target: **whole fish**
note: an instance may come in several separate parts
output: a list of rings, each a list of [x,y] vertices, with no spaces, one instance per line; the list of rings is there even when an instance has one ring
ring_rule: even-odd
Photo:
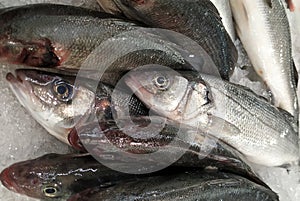
[[[160,175],[174,175],[174,173],[187,171],[192,168],[187,168],[174,165],[164,170],[149,174],[127,174],[109,169],[101,164],[90,155],[86,154],[68,154],[64,155],[54,154],[48,154],[35,159],[21,162],[14,164],[2,171],[0,175],[0,180],[5,187],[14,192],[41,199],[51,199],[55,200],[59,199],[64,200],[71,195],[75,193],[78,193],[86,189],[94,187],[106,189],[119,183],[122,185],[127,181],[132,181],[151,176]],[[255,180],[244,173],[245,179],[256,183],[263,188],[269,188],[261,181],[259,179]],[[116,159],[110,160],[108,159],[111,164],[131,168],[132,166]],[[205,167],[208,163],[201,164],[199,158],[197,169],[199,170]],[[224,160],[224,164],[228,163],[228,161]],[[214,164],[212,160],[210,164]]]
[[[210,0],[215,6],[218,10],[222,19],[223,24],[231,38],[234,43],[236,40],[235,28],[234,27],[232,14],[229,0],[222,1],[218,0]]]
[[[258,75],[261,76],[270,89],[272,93],[275,106],[284,109],[297,118],[298,116],[298,105],[296,93],[296,87],[293,69],[291,47],[291,40],[289,24],[284,7],[281,0],[273,0],[269,1],[265,0],[230,0],[233,14],[236,24],[237,33],[242,42],[247,53]]]
[[[7,74],[6,79],[8,80],[10,87],[20,102],[34,118],[37,121],[51,134],[53,135],[63,142],[68,143],[68,135],[71,129],[76,125],[88,121],[89,117],[95,110],[99,119],[104,118],[111,118],[112,110],[118,110],[118,106],[122,108],[127,107],[130,115],[148,115],[148,109],[134,96],[130,96],[120,90],[114,97],[113,101],[111,101],[111,96],[113,92],[114,88],[101,82],[94,84],[95,81],[83,78],[53,73],[44,71],[20,69],[16,71],[16,77],[11,73]]]
[[[201,71],[208,73],[212,71],[218,73],[217,69],[211,69],[210,65],[205,65],[206,56],[201,55],[204,51],[194,53],[190,53],[186,48],[167,40],[167,36],[161,31],[161,36],[151,32],[139,24],[127,20],[123,18],[117,18],[109,14],[71,6],[47,4],[37,4],[31,5],[1,9],[0,14],[0,57],[3,62],[8,62],[37,67],[53,67],[75,71],[80,69],[97,71],[88,73],[90,76],[97,80],[101,79],[102,72],[106,71],[114,73],[117,78],[123,71],[130,70],[138,66],[149,64],[158,64],[173,67],[171,68],[184,70],[188,69]],[[110,79],[105,81],[111,81],[109,84],[116,85]],[[188,43],[187,48],[189,48],[190,43]],[[193,54],[193,58],[188,56]]]
[[[105,11],[112,13],[120,14],[121,12],[130,19],[137,20],[146,24],[149,26],[157,28],[162,28],[175,31],[183,34],[195,41],[208,53],[219,70],[220,74],[222,78],[228,80],[231,73],[237,60],[237,51],[234,45],[224,27],[220,16],[217,10],[211,1],[207,0],[190,0],[186,1],[176,0],[155,0],[139,1],[131,0],[127,1],[119,0],[97,0]]]
[[[258,96],[249,89],[244,87],[227,82],[212,76],[201,74],[202,79],[192,72],[177,72],[161,66],[149,66],[146,68],[140,68],[129,72],[125,77],[125,82],[148,107],[159,114],[181,123],[197,128],[207,133],[216,137],[232,146],[241,152],[249,161],[268,166],[279,166],[299,160],[298,129],[295,129],[287,117],[287,112],[283,113],[275,107],[271,105],[264,99]]]
[[[258,185],[242,177],[232,174],[220,172],[200,171],[187,171],[187,172],[176,174],[170,174],[162,176],[157,176],[145,178],[138,181],[129,182],[111,187],[104,190],[100,188],[88,189],[69,198],[68,201],[94,201],[103,200],[108,201],[112,200],[116,201],[131,200],[140,201],[145,200],[149,201],[160,200],[171,201],[175,200],[198,201],[230,201],[234,200],[261,201],[274,201],[279,200],[277,195],[269,189]]]
[[[204,168],[208,166],[242,175],[258,183],[262,184],[249,166],[244,162],[245,160],[241,154],[233,148],[222,142],[209,137],[204,136],[204,134],[198,133],[195,137],[195,131],[190,128],[181,127],[171,122],[167,121],[162,128],[161,117],[157,117],[153,116],[149,117],[134,117],[122,119],[118,119],[118,123],[114,120],[104,120],[97,122],[89,123],[83,126],[76,127],[70,132],[69,139],[75,147],[86,148],[90,154],[100,161],[111,159],[120,161],[117,165],[124,163],[124,168],[108,165],[112,168],[124,172],[131,173],[132,170],[124,169],[130,165],[146,171],[156,171],[172,164],[177,166],[188,167],[196,167]],[[151,122],[151,127],[148,126]]]

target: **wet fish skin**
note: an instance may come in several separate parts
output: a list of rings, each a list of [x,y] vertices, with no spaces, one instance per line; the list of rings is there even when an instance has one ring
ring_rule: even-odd
[[[139,117],[122,117],[125,119],[118,119],[118,124],[113,120],[104,120],[97,122],[89,123],[85,125],[77,127],[70,132],[69,139],[73,142],[69,143],[76,146],[74,147],[84,148],[96,158],[102,161],[103,159],[107,160],[107,156],[111,156],[112,160],[119,160],[119,165],[123,162],[126,169],[129,164],[144,170],[148,169],[153,171],[153,167],[167,163],[180,167],[195,167],[199,168],[214,167],[220,170],[240,175],[253,181],[261,185],[266,186],[246,163],[244,158],[238,151],[226,144],[211,137],[206,136],[195,129],[182,127],[171,121],[167,121],[162,129],[161,117],[155,116],[141,116]],[[156,156],[152,155],[145,158],[138,154],[151,154],[159,151],[159,155]],[[120,154],[120,150],[127,153],[136,154],[131,156]],[[151,122],[151,127],[144,128]],[[120,170],[120,166],[112,167]],[[122,172],[127,172],[125,168]],[[180,152],[180,158],[177,157]]]
[[[91,156],[85,154],[81,155],[77,154],[68,154],[64,155],[56,154],[48,154],[35,159],[21,162],[14,164],[2,171],[0,175],[0,179],[3,185],[9,189],[17,193],[24,194],[28,196],[41,199],[56,200],[66,200],[71,195],[95,186],[106,188],[124,180],[134,179],[134,175],[125,174],[114,171],[102,165]],[[54,192],[50,193],[51,191],[47,194],[45,189],[54,189]]]
[[[75,71],[80,69],[91,70],[95,70],[94,76],[91,72],[90,76],[98,80],[100,79],[102,71],[114,72],[116,79],[106,79],[111,85],[115,85],[117,80],[121,76],[124,71],[130,70],[136,67],[151,63],[169,66],[175,69],[186,70],[184,69],[200,70],[202,66],[193,67],[183,56],[180,50],[185,47],[180,47],[173,42],[169,41],[165,41],[166,37],[163,38],[155,34],[148,33],[146,28],[142,25],[125,19],[108,14],[71,6],[47,4],[35,4],[26,6],[7,8],[0,11],[0,26],[2,27],[0,33],[0,56],[2,61],[37,67],[51,67],[69,71]],[[144,33],[144,37],[138,37]]]
[[[127,174],[109,169],[94,159],[91,155],[85,154],[68,154],[64,155],[56,154],[47,154],[38,158],[17,163],[10,166],[2,171],[0,175],[0,179],[3,185],[10,190],[20,194],[24,194],[28,196],[45,200],[64,200],[73,194],[78,193],[86,189],[92,188],[96,187],[106,189],[119,183],[122,185],[128,181],[139,181],[150,176],[165,175],[188,171],[193,168],[174,165],[164,170],[149,174]],[[116,166],[129,166],[126,168],[132,168],[132,166],[121,161],[113,159],[108,161]],[[270,189],[263,182],[258,179],[256,180],[250,180],[254,177],[247,177],[247,175],[243,175],[245,179],[254,182],[258,182],[257,185],[261,185],[261,188]],[[205,163],[201,166],[198,158],[198,166],[196,166],[197,171],[204,167]],[[46,189],[53,189],[52,193],[46,191]],[[228,163],[228,161],[224,161],[224,163]]]
[[[216,0],[210,0],[215,6],[218,10],[222,19],[223,24],[231,38],[232,41],[235,42],[237,38],[236,39],[235,29],[233,23],[232,13],[231,11],[230,4],[229,0],[222,1]]]
[[[124,15],[131,19],[138,20],[152,27],[168,29],[184,34],[197,42],[210,56],[219,70],[221,77],[228,80],[231,73],[237,60],[237,51],[223,25],[217,10],[209,0],[191,0],[187,1],[163,0],[155,0],[139,1],[139,2],[132,0],[128,1],[118,0],[113,0],[109,1],[105,0],[97,0],[104,9],[106,8],[113,13],[118,13],[122,11]]]
[[[295,93],[296,86],[294,78],[294,72],[292,63],[291,40],[289,23],[281,0],[262,1],[242,0],[230,0],[231,6],[236,24],[237,33],[242,42],[247,53],[256,71],[266,83],[270,89],[272,93],[274,101],[274,105],[287,111],[293,115],[297,120],[298,114],[298,106],[296,92]]]
[[[299,25],[300,21],[300,2],[296,0],[286,0],[284,1],[282,0],[283,3],[286,3],[286,12],[288,19],[290,27],[291,34],[292,48],[292,55],[295,67],[296,67],[298,74],[298,79],[300,76],[300,40],[299,42],[300,29]],[[297,97],[299,97],[300,95],[300,84],[298,80],[297,93]],[[300,105],[300,101],[298,98],[298,105]],[[299,119],[300,117],[300,113],[298,118]]]
[[[158,67],[152,67],[154,68],[142,69],[129,72],[125,80],[127,84],[144,103],[152,110],[170,119],[201,129],[202,131],[212,135],[227,143],[241,152],[249,161],[268,166],[279,166],[299,160],[299,155],[298,134],[285,116],[276,108],[247,88],[227,82],[212,76],[200,74],[206,84],[196,81],[188,81],[187,77],[198,77],[194,73],[182,72],[181,73]],[[166,87],[161,89],[155,84],[158,77],[166,81]],[[181,89],[180,93],[175,89]]]
[[[111,187],[104,190],[100,188],[88,189],[69,198],[68,201],[95,201],[100,199],[108,201],[111,200],[137,200],[145,200],[149,201],[158,200],[164,200],[168,201],[175,200],[186,200],[191,201],[195,200],[204,201],[217,201],[221,200],[226,201],[238,200],[261,201],[272,201],[279,200],[278,196],[270,190],[251,182],[244,178],[236,175],[220,172],[214,172],[194,170],[195,171],[188,171],[183,173],[152,177],[149,177],[139,181],[129,182]]]
[[[96,112],[97,118],[112,118],[111,115],[118,115],[119,107],[123,108],[127,106],[130,115],[144,115],[148,114],[148,110],[134,95],[133,97],[119,91],[112,102],[111,98],[114,88],[101,82],[96,82],[93,80],[72,76],[59,74],[51,72],[27,69],[18,69],[16,72],[16,76],[10,73],[7,76],[10,87],[20,102],[34,118],[37,121],[51,134],[58,138],[60,140],[68,144],[68,134],[73,127],[88,120],[89,116]],[[62,91],[63,95],[59,93],[59,86]]]
[[[43,67],[54,67],[61,64],[79,66],[86,58],[101,42],[114,35],[122,32],[135,29],[136,24],[119,18],[116,18],[111,15],[87,9],[64,5],[46,4],[34,4],[24,6],[14,7],[1,9],[0,14],[1,18],[0,22],[1,28],[1,49],[1,56],[5,60],[11,60],[10,62],[25,64],[32,66]],[[38,41],[48,41],[47,45]],[[31,61],[38,58],[40,62]],[[36,56],[36,52],[41,53]]]

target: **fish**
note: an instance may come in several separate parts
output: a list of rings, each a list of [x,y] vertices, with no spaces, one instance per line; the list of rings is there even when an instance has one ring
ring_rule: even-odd
[[[177,174],[169,174],[162,176],[147,177],[139,181],[135,181],[127,182],[121,185],[117,185],[106,189],[96,188],[91,188],[70,197],[67,201],[83,201],[112,200],[120,201],[123,200],[147,200],[151,201],[156,200],[164,200],[168,201],[175,200],[183,200],[192,201],[196,200],[203,201],[220,201],[218,200],[227,201],[238,200],[261,201],[274,201],[279,200],[278,196],[271,190],[256,184],[242,177],[233,174],[215,171],[192,171],[192,170]]]
[[[147,25],[154,28],[161,28],[171,30],[186,35],[199,44],[208,54],[212,59],[218,70],[222,78],[228,80],[230,75],[234,71],[234,66],[237,60],[237,51],[230,37],[223,26],[221,18],[217,10],[212,2],[208,0],[177,1],[171,0],[159,0],[137,1],[131,0],[127,1],[119,0],[113,0],[109,1],[105,0],[97,0],[105,11],[119,15],[121,12],[130,19],[145,23]]]
[[[213,76],[201,74],[201,80],[198,75],[187,71],[182,72],[174,71],[169,68],[154,65],[133,70],[124,76],[124,81],[144,104],[158,114],[180,123],[194,127],[209,135],[213,136],[235,148],[245,156],[248,161],[267,166],[283,166],[286,164],[290,164],[299,160],[298,127],[296,130],[287,117],[288,113],[283,113],[278,109],[267,101],[256,94],[248,88],[225,81]]]
[[[96,113],[97,118],[102,119],[111,119],[113,114],[117,116],[117,111],[122,112],[118,108],[128,108],[128,115],[136,116],[141,115],[147,115],[149,110],[134,96],[130,96],[122,91],[116,92],[113,101],[111,97],[115,87],[84,78],[44,71],[29,69],[17,69],[15,75],[11,73],[7,74],[6,78],[11,89],[23,107],[31,114],[33,118],[47,130],[51,134],[63,142],[69,144],[68,139],[68,135],[73,127],[86,121]]]
[[[289,23],[286,15],[284,6],[280,0],[263,1],[241,0],[230,0],[230,2],[236,26],[237,33],[249,57],[251,62],[257,73],[267,85],[271,91],[274,105],[287,111],[295,117],[295,121],[297,121],[298,113],[298,105],[296,92],[295,73],[293,68],[291,46],[291,40]]]
[[[230,36],[232,41],[235,42],[237,38],[236,39],[236,35],[233,20],[230,4],[229,0],[223,1],[214,0],[210,0],[215,6],[218,10],[222,19],[223,24],[227,32]]]
[[[94,187],[106,189],[112,186],[119,184],[123,185],[125,182],[132,181],[139,181],[147,177],[168,175],[188,171],[191,169],[202,170],[206,164],[200,165],[196,168],[173,165],[163,170],[146,174],[140,174],[137,172],[134,174],[129,174],[111,169],[102,164],[89,154],[60,154],[50,153],[37,158],[16,163],[4,169],[0,174],[0,179],[3,185],[8,189],[14,192],[36,198],[47,200],[66,200],[69,196]],[[108,162],[117,166],[123,166],[124,168],[132,168],[133,166],[117,159],[113,160],[108,160]],[[247,177],[246,173],[244,176],[240,176],[264,188],[269,189],[269,187],[260,180],[252,180],[254,177]],[[229,161],[223,161],[224,165]],[[222,168],[217,170],[222,172]],[[239,175],[240,171],[236,173]],[[200,163],[198,158],[198,163]]]
[[[0,175],[0,179],[3,185],[10,190],[17,193],[26,195],[30,197],[41,199],[48,199],[57,200],[55,199],[66,200],[71,195],[92,187],[101,187],[106,188],[124,180],[129,180],[134,178],[134,175],[124,174],[110,169],[102,165],[91,156],[86,154],[67,154],[63,155],[51,153],[35,159],[19,162],[12,165],[3,170]]]
[[[63,5],[47,4],[36,4],[24,6],[7,8],[0,10],[0,26],[2,27],[0,33],[0,57],[2,62],[10,63],[34,67],[55,68],[66,71],[78,72],[82,73],[83,70],[89,70],[89,77],[97,80],[101,80],[103,72],[109,72],[114,74],[115,79],[111,80],[107,79],[109,85],[115,85],[118,77],[122,75],[122,72],[130,70],[136,67],[152,63],[163,65],[182,70],[189,69],[214,74],[218,73],[217,69],[211,69],[211,65],[207,60],[207,54],[200,46],[195,53],[189,53],[190,42],[184,47],[167,39],[168,36],[175,36],[180,39],[178,43],[180,43],[183,36],[179,36],[172,33],[165,34],[166,30],[159,31],[157,28],[154,34],[153,29],[149,29],[142,24],[108,14],[77,7]],[[138,37],[142,34],[144,37]],[[193,58],[188,56],[193,55]]]
[[[119,171],[129,173],[143,172],[146,173],[163,169],[172,164],[172,166],[201,168],[212,167],[225,171],[241,175],[262,185],[264,185],[256,174],[249,165],[241,153],[225,143],[206,136],[201,133],[195,134],[195,130],[188,127],[179,126],[172,121],[166,121],[162,127],[163,118],[158,116],[142,116],[138,117],[131,117],[115,120],[100,120],[96,122],[90,122],[84,125],[74,128],[69,135],[70,144],[82,149],[83,148],[95,157],[99,162],[104,161],[106,166]],[[107,163],[109,159],[119,161],[118,166],[114,166],[114,164]],[[124,166],[120,165],[124,162]],[[129,165],[131,168],[127,169]]]

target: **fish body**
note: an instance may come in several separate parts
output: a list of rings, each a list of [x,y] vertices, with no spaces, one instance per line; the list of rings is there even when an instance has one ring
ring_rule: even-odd
[[[195,135],[195,130],[191,128],[181,126],[171,121],[167,121],[162,125],[162,118],[157,116],[142,116],[140,117],[131,117],[115,120],[103,120],[86,124],[83,126],[78,126],[70,132],[69,138],[72,144],[76,147],[83,147],[99,161],[107,160],[108,156],[113,160],[118,160],[119,164],[124,163],[124,167],[107,165],[111,168],[124,172],[133,173],[137,169],[147,172],[156,171],[164,168],[170,165],[184,167],[195,167],[200,168],[211,167],[241,175],[263,185],[259,180],[257,176],[247,164],[244,157],[237,151],[233,148],[222,142],[206,136],[199,132]],[[128,170],[128,166],[133,166]]]
[[[115,86],[117,78],[123,73],[136,67],[151,63],[169,66],[175,69],[184,70],[195,70],[207,72],[212,71],[219,72],[207,65],[203,65],[206,55],[203,57],[202,52],[191,53],[195,58],[197,53],[200,61],[193,65],[189,61],[187,50],[183,47],[167,39],[171,31],[170,30],[166,36],[165,31],[158,31],[161,35],[154,33],[140,24],[122,18],[118,18],[109,14],[71,6],[47,4],[37,4],[31,5],[1,9],[0,13],[1,19],[0,24],[1,28],[0,37],[0,56],[2,61],[36,67],[49,67],[76,72],[79,70],[95,70],[88,75],[98,81],[101,79],[104,72],[113,72],[115,79],[106,79],[107,83]],[[180,42],[182,37],[178,37]]]
[[[129,182],[111,187],[104,190],[100,188],[88,189],[69,198],[68,201],[83,201],[112,200],[120,201],[123,200],[146,200],[150,201],[157,200],[164,200],[168,201],[175,200],[183,200],[192,201],[196,200],[203,201],[220,201],[218,200],[227,201],[238,200],[261,201],[273,201],[278,200],[278,196],[270,190],[251,182],[244,178],[233,174],[219,172],[199,171],[187,171],[187,172],[176,174],[171,174],[160,176],[149,177],[142,180]]]
[[[289,24],[283,4],[280,0],[263,1],[243,0],[230,0],[231,5],[234,18],[236,22],[236,27],[238,35],[241,40],[255,70],[259,76],[261,76],[271,90],[273,97],[275,106],[283,109],[295,116],[298,114],[297,98],[295,90],[295,83],[292,63],[291,40]]]
[[[102,165],[91,156],[87,155],[71,154],[64,155],[54,154],[48,154],[32,160],[20,162],[12,165],[1,172],[0,177],[2,184],[12,191],[32,197],[42,199],[57,199],[66,200],[71,195],[95,186],[106,188],[124,180],[134,178],[133,175],[119,173],[108,168]]]
[[[224,27],[218,12],[214,5],[208,0],[190,0],[186,1],[174,0],[158,0],[136,1],[132,0],[128,1],[118,0],[109,1],[103,0],[98,0],[101,6],[110,13],[115,13],[119,14],[121,12],[127,17],[144,23],[154,28],[163,28],[181,33],[189,37],[200,45],[209,55],[218,68],[221,77],[228,80],[231,73],[237,60],[237,52],[235,47]]]
[[[93,80],[43,71],[20,69],[16,71],[16,77],[11,72],[6,77],[12,90],[20,102],[34,118],[37,121],[51,134],[58,138],[60,140],[68,144],[68,135],[71,129],[75,126],[89,120],[88,119],[95,111],[98,119],[111,118],[113,111],[121,111],[117,108],[128,108],[128,115],[144,115],[148,114],[148,109],[134,96],[130,96],[120,91],[116,92],[112,102],[111,98],[114,88],[101,82],[96,82]]]
[[[211,1],[215,6],[218,10],[222,19],[223,24],[231,38],[234,43],[236,39],[235,29],[233,23],[233,19],[230,4],[229,0],[222,1],[216,0],[211,0]]]
[[[100,163],[88,154],[68,154],[64,155],[56,154],[47,154],[38,158],[16,163],[3,170],[0,175],[0,179],[3,185],[10,190],[20,194],[24,194],[31,197],[48,200],[65,200],[72,195],[91,188],[103,189],[104,191],[115,185],[126,185],[127,182],[135,181],[138,189],[138,182],[150,181],[154,178],[159,178],[162,182],[164,179],[166,183],[172,184],[173,178],[178,177],[175,175],[184,175],[184,172],[194,171],[197,173],[191,173],[194,175],[198,175],[196,180],[201,180],[201,178],[211,178],[207,172],[202,169],[205,164],[201,165],[196,168],[177,166],[175,164],[164,170],[148,174],[127,174],[110,169]],[[231,175],[234,177],[241,178],[251,184],[271,194],[271,190],[262,182],[257,183],[247,177],[238,176],[234,176],[235,173],[224,173],[218,172],[217,175],[223,175]],[[118,160],[109,160],[110,163],[128,168],[133,167],[130,165]],[[142,195],[143,190],[139,190],[135,193],[139,193]],[[228,161],[223,162],[227,163]]]
[[[159,66],[147,69],[145,68],[129,72],[125,79],[126,83],[147,106],[159,114],[181,123],[197,128],[224,141],[241,152],[249,161],[268,166],[279,166],[299,160],[298,130],[294,129],[292,125],[283,113],[263,99],[247,88],[227,82],[212,76],[200,74],[205,83],[198,79],[198,75],[191,73],[183,72],[179,73],[163,67]]]

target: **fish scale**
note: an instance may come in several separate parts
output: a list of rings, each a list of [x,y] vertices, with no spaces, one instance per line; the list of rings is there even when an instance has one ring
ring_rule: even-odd
[[[228,137],[224,136],[225,141],[236,147],[249,158],[254,158],[267,152],[271,156],[263,157],[257,157],[255,162],[268,163],[269,161],[269,165],[282,165],[276,159],[282,153],[282,159],[287,160],[284,162],[293,161],[297,161],[299,157],[298,142],[298,136],[283,114],[263,99],[255,95],[253,92],[245,90],[241,90],[236,85],[218,81],[219,80],[209,77],[202,77],[210,85],[214,99],[214,104],[216,108],[210,112],[214,115],[214,110],[218,111],[220,107],[225,107],[225,116],[219,116],[240,129],[240,135],[234,136],[229,135]],[[239,146],[239,141],[243,141],[246,146]],[[223,136],[219,138],[223,139]]]

